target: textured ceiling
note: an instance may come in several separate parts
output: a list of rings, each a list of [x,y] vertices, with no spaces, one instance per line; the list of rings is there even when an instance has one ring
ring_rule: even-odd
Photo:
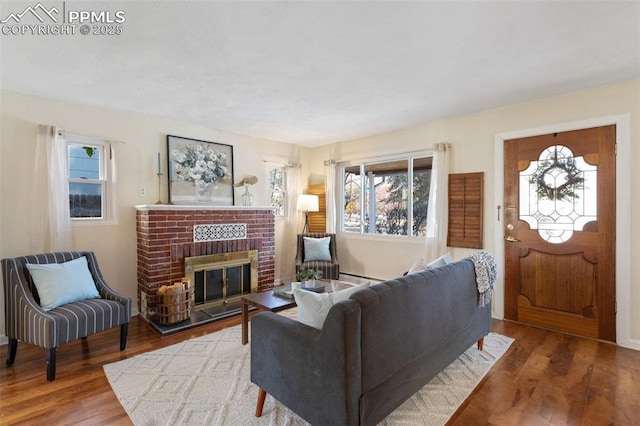
[[[392,131],[431,121],[640,77],[640,2],[255,2],[151,2],[67,1],[65,7],[111,11],[124,10],[123,34],[110,36],[83,35],[59,36],[2,35],[0,85],[6,90],[186,122],[257,137],[312,146]],[[37,2],[1,2],[0,20]],[[63,3],[46,1],[45,6]]]

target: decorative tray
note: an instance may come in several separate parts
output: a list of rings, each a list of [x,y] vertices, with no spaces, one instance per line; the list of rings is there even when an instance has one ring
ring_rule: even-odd
[[[291,288],[291,284],[285,284],[287,285],[278,286],[273,288],[274,295],[287,298],[292,299],[294,298],[293,294],[293,290]],[[325,290],[325,286],[316,284],[316,287],[311,287],[301,286],[300,289],[303,290],[310,291],[318,293],[323,293]]]
[[[274,295],[291,299],[294,299],[293,292],[291,289],[291,285],[287,283],[287,285],[278,286],[273,288],[274,292]]]

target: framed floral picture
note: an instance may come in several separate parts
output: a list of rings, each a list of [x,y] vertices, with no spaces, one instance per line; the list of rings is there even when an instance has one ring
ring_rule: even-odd
[[[196,205],[211,205],[230,206],[234,204],[233,172],[233,146],[223,144],[175,136],[167,135],[167,150],[169,187],[169,204]]]

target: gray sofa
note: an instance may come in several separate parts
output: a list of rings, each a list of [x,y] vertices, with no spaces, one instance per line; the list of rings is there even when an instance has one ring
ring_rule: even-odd
[[[490,304],[479,309],[474,264],[468,260],[461,260],[441,267],[383,282],[356,292],[347,300],[335,304],[329,312],[321,331],[283,316],[268,312],[257,314],[251,321],[251,381],[260,388],[256,415],[260,415],[266,392],[313,425],[375,425],[381,421],[475,343],[482,349],[482,340],[490,331]]]

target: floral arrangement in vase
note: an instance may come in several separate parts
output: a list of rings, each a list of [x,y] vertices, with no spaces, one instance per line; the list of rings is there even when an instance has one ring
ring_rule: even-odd
[[[227,155],[211,148],[205,147],[199,144],[186,145],[181,149],[172,149],[171,156],[175,164],[174,172],[178,179],[195,183],[197,192],[202,192],[207,190],[215,182],[222,181],[231,177],[227,162]]]

